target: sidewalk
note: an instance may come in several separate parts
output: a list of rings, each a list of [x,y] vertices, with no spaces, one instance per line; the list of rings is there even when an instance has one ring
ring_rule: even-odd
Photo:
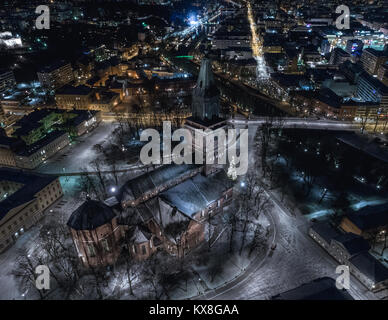
[[[213,244],[212,252],[214,252],[213,261],[209,261],[205,266],[192,265],[193,278],[188,281],[188,286],[186,291],[174,292],[171,299],[207,299],[217,294],[219,290],[223,291],[228,288],[234,286],[250,276],[252,272],[257,270],[265,261],[271,251],[271,245],[273,244],[275,237],[274,225],[267,215],[262,215],[260,223],[264,228],[262,233],[265,238],[268,229],[269,234],[266,238],[265,246],[259,250],[255,251],[248,257],[248,249],[244,249],[240,257],[239,252],[240,239],[237,235],[234,247],[234,253],[230,256],[219,256],[215,253],[223,249],[223,245],[228,244],[227,234],[225,231],[219,238],[216,244]],[[215,272],[211,272],[212,262],[217,259],[221,260],[222,269]]]

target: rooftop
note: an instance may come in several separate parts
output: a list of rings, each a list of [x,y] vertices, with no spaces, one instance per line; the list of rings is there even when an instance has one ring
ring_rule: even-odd
[[[29,156],[33,154],[42,148],[58,138],[63,135],[67,135],[67,132],[60,130],[56,130],[58,131],[53,131],[44,136],[43,138],[34,143],[29,145],[21,151],[17,152],[17,155],[22,156]]]
[[[339,235],[332,240],[334,240],[342,244],[342,245],[348,252],[351,256],[352,256],[361,252],[368,251],[370,248],[369,243],[363,238],[362,237],[352,233],[345,233],[347,234],[343,234]]]
[[[184,175],[197,168],[197,165],[192,165],[184,164],[180,165],[174,164],[165,165],[150,172],[139,176],[129,181],[120,189],[119,198],[120,201],[130,201],[138,198],[142,196],[146,193],[151,191],[158,187],[173,181]]]
[[[103,202],[89,199],[87,199],[84,203],[73,212],[68,221],[67,224],[70,228],[77,230],[94,230],[101,226],[111,222],[114,217],[116,216],[113,210],[107,205]]]
[[[323,277],[304,284],[296,288],[277,295],[271,298],[274,300],[354,300],[350,294],[344,289],[341,290],[337,289],[336,284],[334,279],[327,277]]]
[[[313,230],[318,234],[328,243],[330,243],[332,239],[338,236],[339,234],[339,232],[327,222],[320,222],[312,225],[311,228]]]
[[[350,213],[346,217],[358,227],[362,230],[368,230],[376,228],[382,226],[388,225],[388,203],[375,206],[367,206],[355,212]]]
[[[370,47],[363,50],[363,52],[366,52],[372,54],[373,56],[380,57],[387,56],[387,53],[382,50],[377,50],[373,48]]]
[[[76,87],[69,85],[65,85],[56,91],[56,94],[73,95],[88,95],[94,90],[88,86],[82,85]]]
[[[337,135],[337,139],[342,142],[375,158],[388,164],[388,150],[380,146],[372,139],[368,139],[367,137],[352,133],[342,133]]]
[[[222,197],[223,193],[232,187],[232,183],[223,170],[206,177],[201,174],[198,174],[182,183],[160,194],[161,199],[188,216],[191,217],[195,214],[208,206]]]
[[[23,186],[19,190],[8,197],[4,200],[0,202],[0,220],[4,218],[7,213],[12,209],[16,207],[32,200],[35,198],[35,194],[55,180],[58,176],[47,175],[34,173],[21,170],[17,169],[5,168],[1,167],[0,170],[0,180],[5,181],[11,181],[23,184]]]
[[[61,61],[56,61],[53,63],[49,65],[44,67],[37,72],[41,73],[49,73],[55,70],[68,64],[70,63],[63,60],[59,60]]]
[[[370,279],[375,283],[379,283],[388,279],[388,269],[379,261],[368,252],[363,252],[349,259],[349,262]]]

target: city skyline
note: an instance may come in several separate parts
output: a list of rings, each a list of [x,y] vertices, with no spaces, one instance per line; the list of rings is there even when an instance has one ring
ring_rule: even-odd
[[[95,0],[5,1],[0,7],[0,247],[0,300],[160,300],[147,315],[186,315],[178,306],[166,310],[163,300],[225,300],[230,302],[217,309],[220,314],[238,314],[238,300],[388,300],[388,2],[383,0],[359,1],[272,1]],[[202,312],[218,312],[203,306]]]

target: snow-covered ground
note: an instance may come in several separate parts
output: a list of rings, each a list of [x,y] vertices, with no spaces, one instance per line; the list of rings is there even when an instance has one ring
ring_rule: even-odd
[[[0,254],[0,299],[3,300],[36,298],[35,292],[24,292],[20,290],[17,281],[11,273],[15,269],[15,265],[18,257],[18,250],[22,248],[29,250],[33,250],[37,245],[37,240],[41,226],[51,219],[57,219],[55,220],[66,222],[69,216],[80,204],[80,200],[76,198],[64,196],[51,206],[45,210],[45,217],[39,221],[36,225],[28,230],[17,239],[16,243],[7,250]]]
[[[192,265],[192,272],[193,276],[188,283],[186,290],[176,290],[172,297],[178,299],[197,298],[201,298],[202,295],[222,287],[242,276],[251,264],[256,264],[264,261],[269,253],[270,247],[273,241],[275,233],[273,229],[273,226],[266,215],[262,214],[259,219],[258,223],[263,227],[262,236],[262,247],[253,251],[250,256],[247,247],[240,255],[239,250],[239,246],[241,242],[241,233],[236,233],[234,243],[234,250],[231,254],[228,252],[229,246],[228,233],[224,231],[211,248],[211,253],[206,265]],[[214,265],[219,266],[215,275],[213,275],[211,270]],[[207,247],[207,242],[203,244]],[[250,242],[248,240],[246,244]]]
[[[278,199],[271,194],[268,194],[274,205],[274,207],[270,214],[274,222],[276,232],[275,239],[277,246],[273,253],[265,260],[263,264],[258,265],[256,269],[249,270],[244,278],[231,284],[202,296],[201,299],[268,299],[273,296],[280,293],[294,288],[318,278],[326,276],[336,279],[335,269],[338,263],[316,243],[307,234],[309,224],[308,220],[298,212],[290,212]],[[357,280],[353,277],[351,277],[349,293],[356,299],[377,299],[375,295],[368,290]],[[254,163],[253,154],[254,145],[253,140],[257,126],[250,126],[249,129],[250,144],[249,142],[250,164]]]
[[[64,173],[79,172],[81,167],[88,166],[90,162],[96,159],[97,153],[93,150],[93,146],[99,143],[103,143],[109,140],[112,133],[115,128],[115,124],[109,123],[101,122],[97,128],[90,132],[79,137],[77,141],[61,150],[39,167],[36,170],[43,173]]]
[[[309,223],[308,219],[297,211],[292,212],[278,199],[282,198],[275,192],[267,190],[267,194],[273,203],[273,207],[268,214],[267,219],[262,225],[272,224],[274,241],[277,245],[275,250],[259,252],[248,259],[244,254],[240,257],[237,252],[232,256],[223,255],[223,269],[217,274],[212,281],[208,269],[202,266],[193,265],[192,271],[193,275],[185,291],[180,290],[173,294],[172,298],[180,299],[189,298],[201,294],[196,298],[203,299],[267,299],[279,293],[289,290],[314,279],[326,276],[335,278],[336,261],[331,257],[316,243],[307,234]],[[65,167],[66,172],[76,171],[84,164],[88,163],[97,156],[92,149],[93,145],[107,140],[112,129],[112,125],[103,123],[85,138],[84,141],[69,147],[63,151],[66,157],[60,154],[47,162],[41,169],[45,172],[57,172],[58,168]],[[0,255],[0,299],[19,299],[30,298],[29,293],[20,291],[14,278],[11,273],[15,266],[18,248],[34,248],[40,226],[46,222],[45,218],[34,227],[24,233],[18,240],[15,245]],[[77,177],[60,177],[66,195],[50,208],[45,213],[65,222],[71,213],[82,202],[77,195]],[[355,278],[351,277],[351,283],[350,294],[356,299],[376,299],[376,296],[363,287]],[[254,145],[253,140],[257,126],[249,126],[249,134],[250,166],[254,163]],[[115,277],[110,285],[113,291],[123,290],[124,278]],[[226,240],[226,232],[218,240],[219,245]],[[218,252],[219,248],[215,245],[212,252]],[[122,179],[128,178],[128,174],[123,174]],[[214,254],[214,258],[221,258]]]
[[[77,173],[83,171],[80,169],[85,168],[89,171],[94,171],[90,164],[93,161],[102,157],[93,148],[96,144],[100,144],[105,147],[113,138],[112,133],[118,125],[117,123],[109,122],[101,122],[98,127],[92,131],[77,138],[77,140],[70,145],[67,146],[58,152],[52,157],[47,160],[35,170],[42,173],[59,174]],[[117,164],[117,170],[129,169],[137,166],[131,163],[133,159],[123,159],[123,162]],[[100,168],[103,170],[110,170],[109,166]]]

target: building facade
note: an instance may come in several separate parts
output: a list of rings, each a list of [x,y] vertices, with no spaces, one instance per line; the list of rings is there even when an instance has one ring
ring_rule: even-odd
[[[57,89],[73,81],[74,81],[74,77],[72,68],[70,64],[64,61],[60,61],[48,66],[44,67],[37,73],[38,79],[42,86],[48,89]]]
[[[388,59],[388,55],[383,51],[379,51],[372,48],[368,48],[364,50],[363,51],[361,58],[361,62],[364,69],[367,72],[371,75],[377,75],[378,70],[382,64],[383,65]]]
[[[0,70],[0,94],[8,90],[13,88],[16,84],[15,76],[14,75],[12,71],[8,70]]]
[[[4,251],[8,247],[15,243],[19,236],[32,226],[36,224],[44,215],[45,210],[62,197],[63,193],[58,177],[32,173],[20,170],[7,168],[0,168],[0,193],[3,199],[0,203],[0,252]]]
[[[77,253],[85,267],[97,267],[110,265],[114,264],[121,252],[121,242],[123,238],[123,232],[122,228],[117,222],[117,216],[113,209],[103,202],[87,199],[81,206],[74,211],[69,219],[67,224],[70,230]]]

